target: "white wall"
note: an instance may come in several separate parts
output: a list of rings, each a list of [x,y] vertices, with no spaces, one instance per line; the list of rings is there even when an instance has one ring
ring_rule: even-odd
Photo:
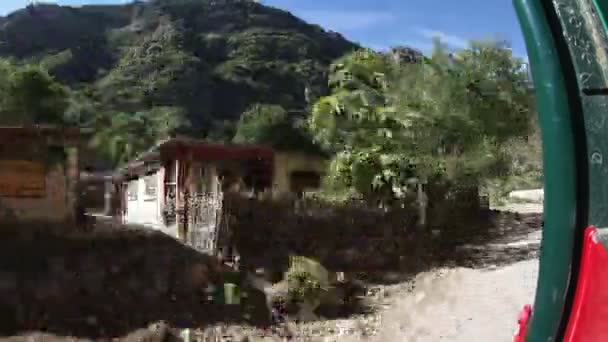
[[[137,224],[159,230],[174,237],[177,237],[177,228],[175,224],[170,227],[166,227],[163,222],[162,213],[162,206],[164,194],[162,190],[164,186],[163,181],[163,169],[147,177],[155,177],[157,189],[155,197],[146,196],[145,191],[145,177],[131,181],[129,185],[132,183],[137,183],[137,200],[132,200],[127,197],[127,209],[125,217],[125,223],[130,224]]]

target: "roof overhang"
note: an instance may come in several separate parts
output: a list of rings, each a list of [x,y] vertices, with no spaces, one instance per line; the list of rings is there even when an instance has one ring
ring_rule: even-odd
[[[152,172],[159,169],[161,165],[168,161],[177,160],[188,160],[208,162],[216,161],[239,160],[245,161],[258,160],[263,160],[272,161],[275,153],[271,146],[259,145],[235,144],[215,144],[206,142],[202,140],[187,138],[171,138],[160,142],[119,169],[118,172],[122,177],[131,178]]]

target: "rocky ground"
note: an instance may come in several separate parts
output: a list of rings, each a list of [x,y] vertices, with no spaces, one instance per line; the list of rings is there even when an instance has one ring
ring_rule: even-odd
[[[496,241],[482,245],[463,246],[471,260],[467,267],[442,267],[421,273],[410,279],[389,285],[374,285],[369,288],[365,299],[371,308],[371,313],[357,315],[344,319],[288,324],[294,336],[292,341],[320,342],[347,341],[393,342],[414,341],[426,342],[445,341],[511,341],[516,327],[517,316],[524,304],[533,302],[538,268],[537,257],[540,244],[540,228],[529,231],[510,230],[507,223],[504,236]],[[192,332],[192,336],[197,336],[202,341],[217,341],[210,337],[215,336],[226,341],[287,341],[282,331],[268,332],[240,326],[215,326],[199,332]],[[514,204],[500,209],[541,220],[542,204]]]

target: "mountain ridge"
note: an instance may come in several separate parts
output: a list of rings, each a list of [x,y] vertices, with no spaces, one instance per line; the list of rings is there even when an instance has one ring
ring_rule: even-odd
[[[247,0],[156,0],[117,5],[86,5],[75,7],[52,4],[31,5],[0,18],[0,56],[20,62],[42,63],[57,80],[75,90],[86,89],[97,103],[97,108],[119,112],[145,111],[158,106],[178,107],[184,110],[195,131],[205,136],[218,125],[233,126],[243,112],[256,103],[278,104],[289,110],[305,111],[311,100],[327,92],[327,69],[331,62],[347,53],[361,47],[337,33],[323,30],[320,26],[307,23],[288,12]]]

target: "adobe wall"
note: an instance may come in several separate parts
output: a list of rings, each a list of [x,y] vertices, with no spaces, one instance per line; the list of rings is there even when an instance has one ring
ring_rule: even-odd
[[[67,207],[67,184],[63,165],[57,165],[49,170],[45,177],[46,189],[46,196],[40,198],[0,197],[0,220],[23,221],[47,221],[56,222],[66,220],[69,216],[69,211]]]
[[[5,168],[18,163],[26,162],[33,167],[41,169],[43,174],[43,188],[35,194],[28,196],[16,195],[9,191],[3,191],[0,195],[0,222],[70,222],[74,220],[75,201],[77,197],[76,190],[76,185],[78,178],[78,152],[76,148],[68,148],[64,150],[65,156],[59,160],[49,161],[49,156],[45,154],[29,153],[25,151],[13,151],[13,153],[5,153],[10,146],[0,151],[0,161],[4,162]],[[17,181],[26,183],[30,181],[27,174],[23,174],[23,178]],[[19,177],[19,172],[17,171],[10,177]],[[12,183],[9,179],[8,183]]]
[[[327,164],[327,160],[318,156],[312,156],[307,154],[294,152],[276,152],[274,159],[274,171],[273,190],[276,195],[279,196],[290,192],[290,174],[294,171],[313,171],[322,174],[325,172]]]

